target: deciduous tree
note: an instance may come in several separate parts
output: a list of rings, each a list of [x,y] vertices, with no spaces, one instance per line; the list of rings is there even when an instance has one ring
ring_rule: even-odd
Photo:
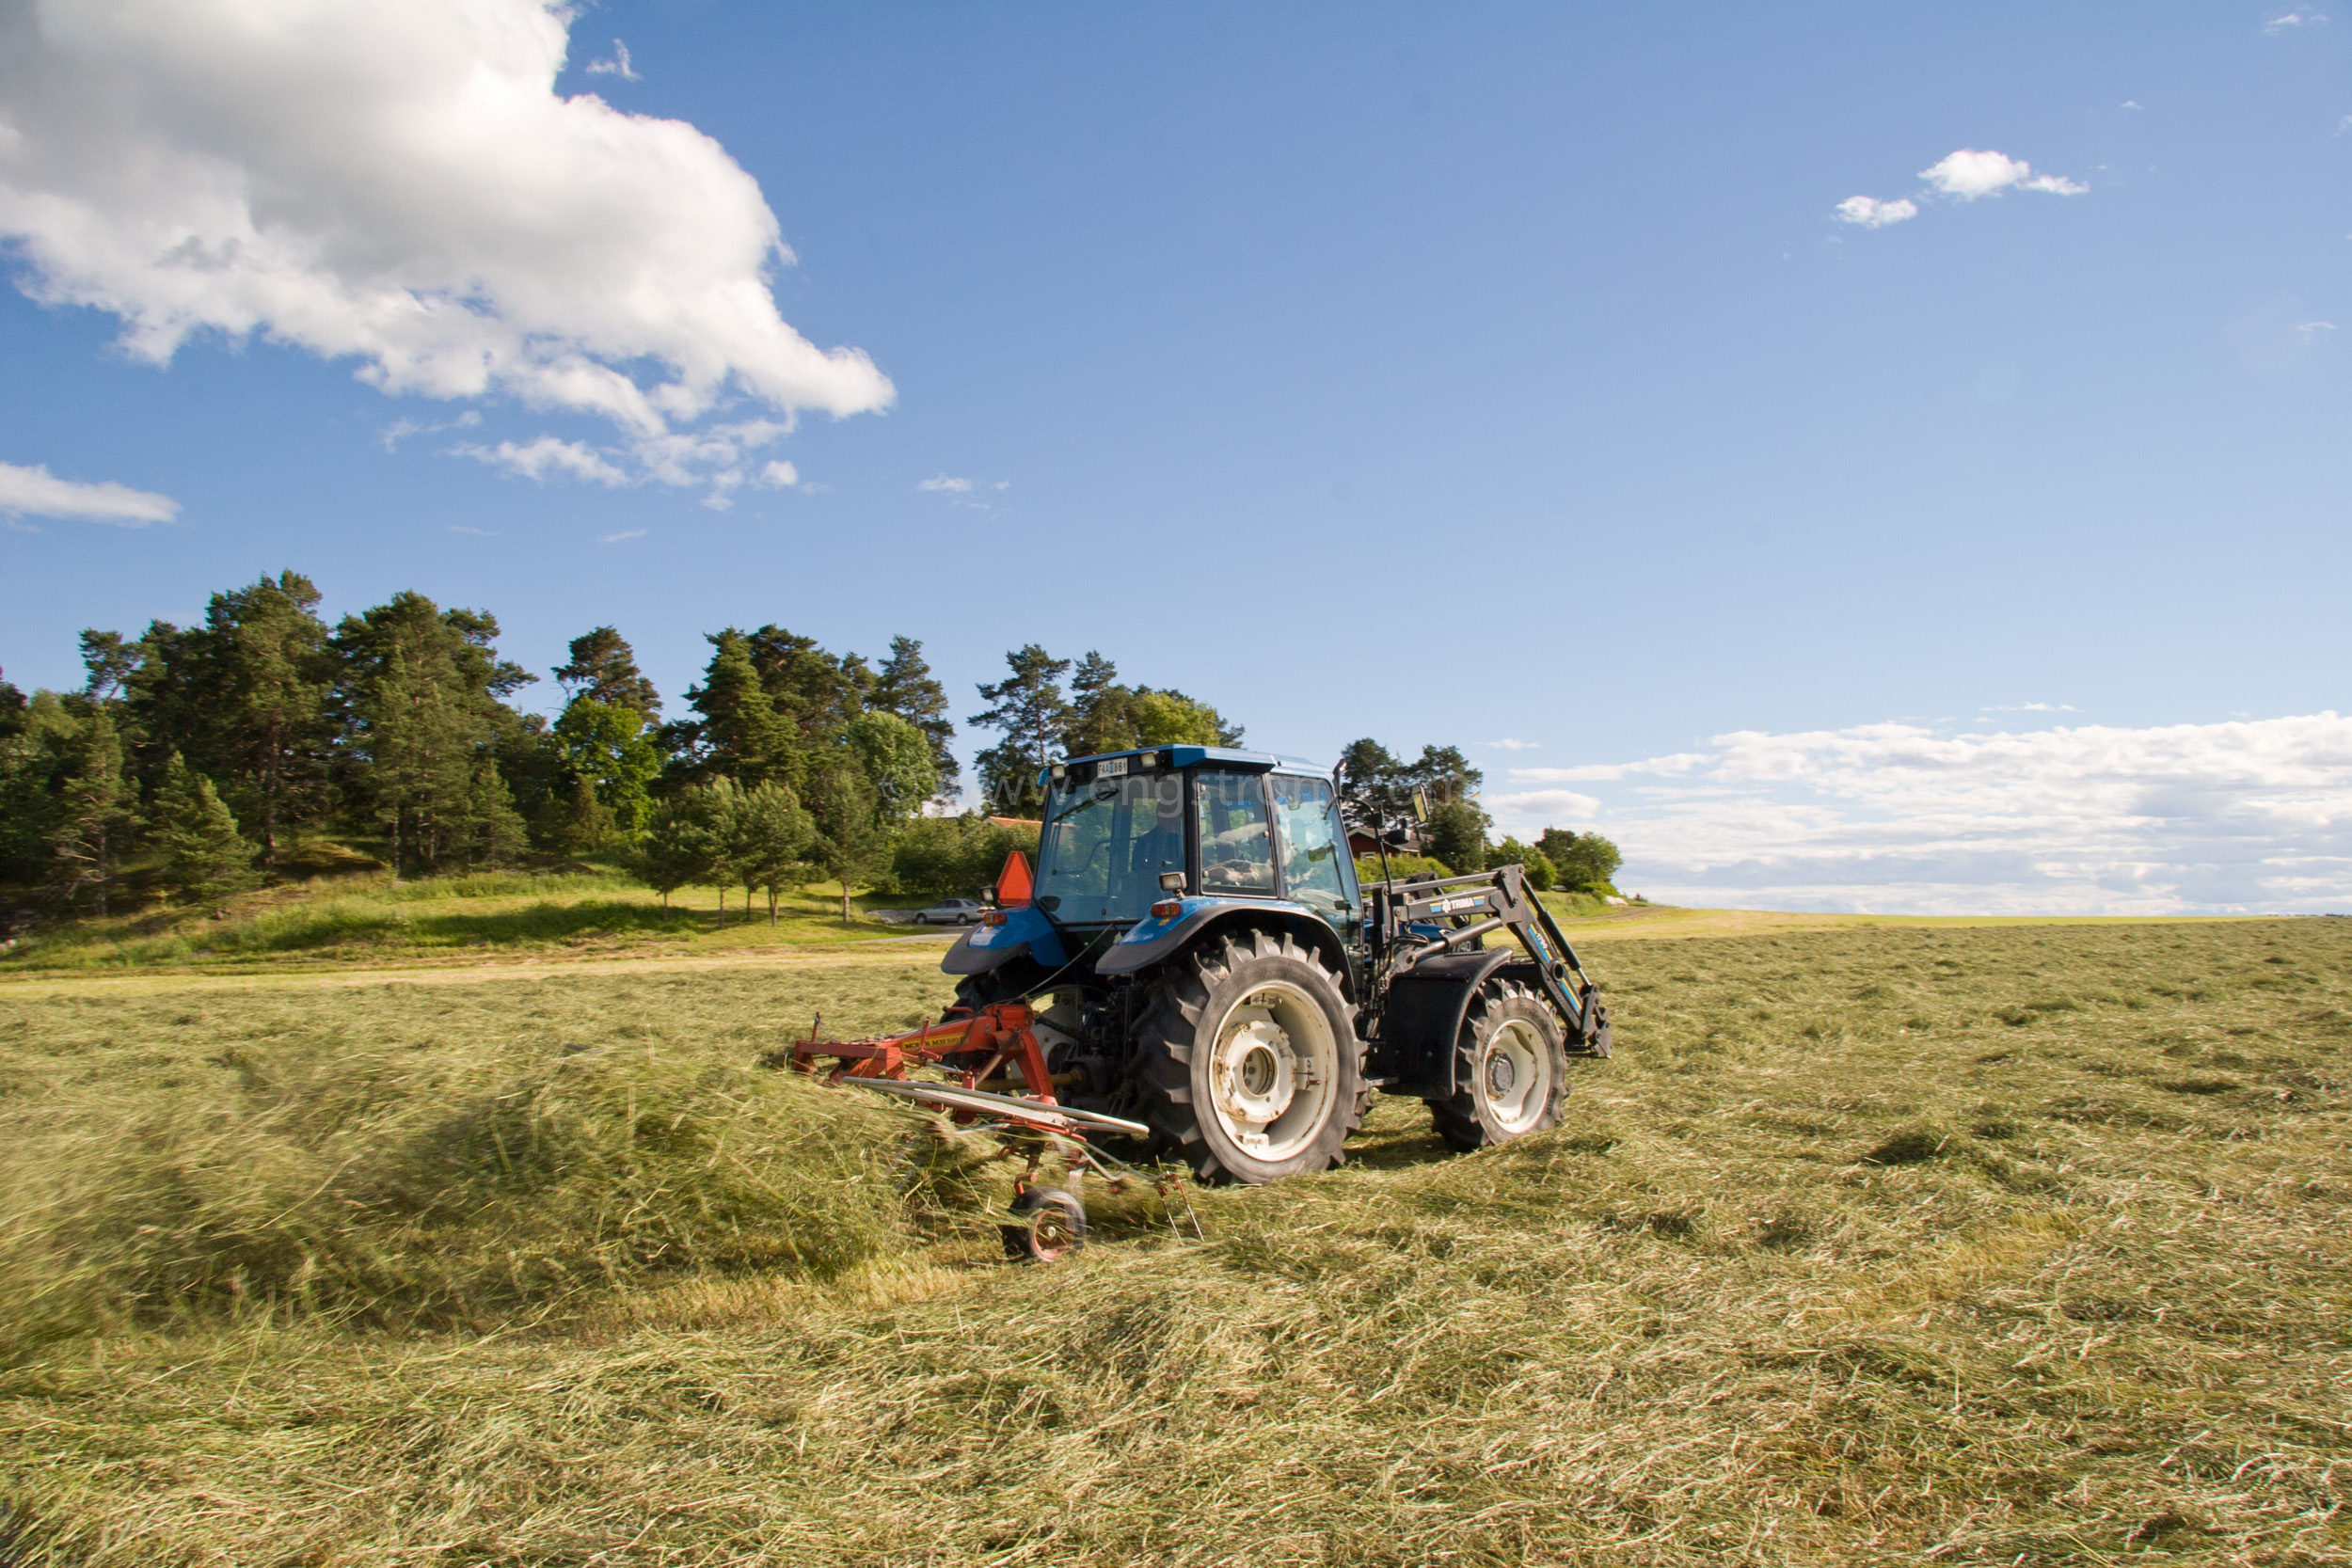
[[[637,708],[609,704],[584,692],[570,701],[553,726],[552,736],[572,777],[591,789],[613,834],[631,841],[642,832],[652,802],[651,788],[663,765],[653,732]]]
[[[748,919],[752,892],[764,889],[768,895],[771,926],[778,924],[778,904],[782,890],[806,880],[806,864],[816,838],[812,819],[791,789],[771,782],[735,795],[730,816],[727,857],[736,878],[744,886]]]
[[[851,897],[855,886],[869,883],[889,865],[890,835],[881,817],[878,795],[861,768],[844,757],[819,771],[810,780],[810,806],[816,832],[810,858],[823,875],[841,883],[841,917],[845,925],[851,919]]]
[[[1584,833],[1547,827],[1534,847],[1551,862],[1559,876],[1560,885],[1574,890],[1612,893],[1614,873],[1622,863],[1621,852],[1612,841],[1596,832]]]

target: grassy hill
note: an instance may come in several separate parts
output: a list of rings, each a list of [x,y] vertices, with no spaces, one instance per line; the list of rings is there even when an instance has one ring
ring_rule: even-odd
[[[489,872],[399,881],[381,870],[348,872],[288,883],[231,899],[224,911],[154,906],[109,918],[54,922],[0,954],[0,976],[24,970],[211,967],[296,959],[342,963],[478,958],[498,954],[591,954],[852,942],[909,933],[872,917],[876,911],[929,903],[926,899],[867,896],[852,899],[853,920],[842,923],[838,884],[820,883],[784,896],[772,925],[763,894],[747,905],[739,888],[722,897],[710,887],[681,890],[667,901],[624,872],[595,866],[546,872]]]
[[[718,1563],[2328,1562],[2350,1557],[2352,922],[2215,924],[1793,928],[1595,948],[1618,1012],[1618,1057],[1580,1070],[1569,1125],[1494,1152],[1446,1158],[1415,1103],[1384,1101],[1346,1169],[1270,1188],[1193,1194],[1201,1240],[1143,1198],[1097,1200],[1098,1243],[1055,1271],[1002,1263],[981,1202],[996,1167],[969,1167],[919,1119],[747,1066],[818,1009],[841,1031],[899,1025],[944,996],[931,955],[904,948],[804,948],[698,974],[588,965],[500,979],[464,969],[1,984],[0,1504],[16,1509],[0,1560],[93,1563]]]

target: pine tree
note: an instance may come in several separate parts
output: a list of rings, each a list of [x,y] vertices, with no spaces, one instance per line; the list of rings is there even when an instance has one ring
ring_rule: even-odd
[[[1091,649],[1078,662],[1071,681],[1070,715],[1060,740],[1064,755],[1084,756],[1131,749],[1137,744],[1136,722],[1136,694],[1118,683],[1115,664]]]
[[[792,724],[779,716],[752,659],[749,640],[732,626],[707,638],[716,650],[700,687],[688,689],[688,702],[703,718],[697,728],[705,775],[729,778],[746,787],[772,780],[789,784],[797,781],[803,763]]]
[[[853,654],[835,657],[811,639],[771,624],[745,637],[749,655],[778,716],[792,726],[806,748],[818,748],[837,737],[841,730],[866,707],[866,696],[876,678],[861,657]]]
[[[165,780],[155,798],[151,814],[153,840],[165,852],[164,879],[179,896],[189,903],[217,905],[230,895],[255,885],[259,879],[253,871],[255,847],[244,838],[230,811],[221,800],[211,780],[191,770],[176,751],[170,757]]]
[[[576,777],[553,835],[559,847],[571,854],[587,854],[609,846],[614,836],[613,816],[598,799],[594,784],[586,777]]]
[[[958,791],[961,767],[951,749],[956,728],[947,715],[947,696],[921,655],[922,642],[899,635],[892,639],[890,656],[883,661],[866,696],[868,711],[893,714],[907,721],[925,736],[939,780],[938,793],[952,798]]]
[[[572,698],[588,697],[608,706],[631,708],[648,721],[659,721],[661,705],[656,688],[639,670],[630,644],[612,626],[604,625],[570,641],[568,662],[550,672]]]
[[[522,824],[490,752],[502,724],[517,721],[499,698],[534,677],[495,655],[496,621],[484,613],[453,609],[443,612],[421,594],[408,592],[338,626],[333,641],[345,672],[337,694],[349,733],[346,748],[347,776],[370,816],[384,828],[396,872],[415,864],[430,874],[447,858],[499,861],[512,859],[523,843]]]
[[[26,727],[26,715],[29,704],[25,694],[14,685],[0,678],[0,741],[13,738],[24,733]]]
[[[84,718],[71,742],[60,792],[60,820],[49,842],[53,860],[52,888],[69,906],[86,889],[94,892],[96,917],[105,918],[107,888],[115,863],[141,819],[129,804],[133,795],[123,773],[123,752],[112,718],[103,707]]]
[[[159,782],[174,751],[199,775],[215,779],[235,810],[257,827],[264,865],[274,862],[281,827],[318,820],[330,806],[329,764],[334,736],[326,710],[336,671],[326,627],[315,613],[320,593],[305,577],[288,570],[210,598],[204,626],[184,629],[156,621],[137,642],[121,646],[117,664],[140,771],[151,784]],[[91,648],[86,632],[86,658],[107,651]]]
[[[1068,723],[1071,706],[1060,686],[1073,661],[1054,658],[1034,642],[1006,655],[1009,675],[1001,681],[977,687],[980,697],[993,705],[966,722],[1001,731],[1006,739],[980,756],[982,785],[994,810],[1008,815],[1041,809],[1042,800],[1035,776],[1046,767]]]
[[[630,861],[634,873],[661,895],[664,918],[668,915],[670,895],[678,888],[711,881],[715,866],[724,860],[724,848],[716,832],[707,790],[694,787],[658,803],[650,816],[645,833]]]

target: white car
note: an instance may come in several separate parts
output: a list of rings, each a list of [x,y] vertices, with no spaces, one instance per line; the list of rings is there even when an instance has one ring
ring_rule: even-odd
[[[916,912],[914,923],[925,925],[970,925],[977,923],[985,912],[982,905],[969,899],[948,899]]]

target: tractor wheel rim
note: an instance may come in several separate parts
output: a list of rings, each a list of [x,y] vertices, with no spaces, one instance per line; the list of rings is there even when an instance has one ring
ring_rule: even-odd
[[[1522,1019],[1507,1019],[1487,1040],[1477,1073],[1492,1117],[1506,1133],[1517,1134],[1532,1130],[1543,1113],[1549,1097],[1548,1053],[1535,1027]]]
[[[1337,1089],[1339,1042],[1321,1002],[1302,988],[1285,981],[1255,988],[1221,1019],[1210,1056],[1211,1108],[1225,1133],[1250,1158],[1272,1163],[1291,1158],[1311,1146],[1328,1122]]]

